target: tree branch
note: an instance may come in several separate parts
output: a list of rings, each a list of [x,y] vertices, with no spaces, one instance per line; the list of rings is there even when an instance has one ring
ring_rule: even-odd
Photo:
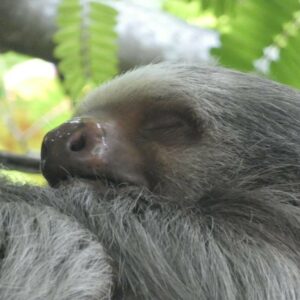
[[[40,173],[40,159],[28,156],[22,155],[18,155],[10,153],[4,152],[0,152],[0,168],[4,169],[20,171],[28,173]]]
[[[120,69],[125,70],[135,66],[164,60],[207,61],[211,58],[209,54],[210,49],[219,45],[219,37],[217,32],[190,25],[178,19],[158,10],[147,9],[141,6],[131,4],[126,1],[111,1],[111,5],[115,7],[119,13],[116,29],[118,36]],[[55,17],[58,5],[61,0],[0,0],[0,49],[13,50],[50,61],[55,62],[53,55],[54,45],[52,41],[52,37],[55,31]]]

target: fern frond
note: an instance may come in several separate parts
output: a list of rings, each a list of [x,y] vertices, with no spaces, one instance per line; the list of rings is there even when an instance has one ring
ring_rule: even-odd
[[[117,73],[117,35],[114,30],[116,23],[116,11],[112,8],[105,5],[96,0],[62,0],[58,10],[57,22],[58,30],[53,39],[57,44],[54,54],[60,60],[59,68],[63,75],[64,79],[64,85],[72,98],[77,99],[81,94],[85,86],[93,87],[109,79]]]
[[[300,58],[299,54],[300,44],[300,12],[297,13],[299,14],[295,14],[294,27],[295,31],[289,35],[289,32],[285,32],[285,42],[280,50],[280,59],[271,63],[270,68],[270,77],[275,80],[279,81],[283,83],[291,85],[295,87],[300,88]],[[276,45],[279,47],[281,45]]]
[[[253,69],[253,63],[263,55],[263,51],[265,48],[273,43],[274,37],[278,35],[282,30],[284,24],[293,19],[293,14],[299,7],[299,0],[289,0],[285,1],[277,0],[271,0],[267,1],[263,0],[244,0],[236,9],[236,18],[234,18],[231,24],[231,31],[222,35],[221,38],[221,48],[215,49],[211,52],[219,58],[220,63],[226,66],[246,71]]]
[[[224,14],[229,15],[233,14],[235,7],[238,1],[236,0],[202,0],[201,2],[203,10],[210,10],[217,16],[226,15]]]

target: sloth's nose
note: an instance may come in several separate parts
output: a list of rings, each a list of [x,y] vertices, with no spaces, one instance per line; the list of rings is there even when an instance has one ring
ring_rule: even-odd
[[[46,178],[50,185],[55,186],[56,184],[70,176],[76,175],[77,176],[88,176],[93,164],[93,158],[97,157],[99,161],[99,154],[105,150],[105,144],[103,141],[104,131],[100,124],[92,120],[77,119],[63,124],[57,128],[47,133],[43,140],[41,152],[41,169],[44,176]]]

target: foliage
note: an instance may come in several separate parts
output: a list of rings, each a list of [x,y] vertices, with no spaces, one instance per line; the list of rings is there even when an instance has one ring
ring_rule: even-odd
[[[186,20],[192,20],[198,18],[201,13],[201,8],[200,1],[196,1],[178,0],[167,0],[169,1],[164,1],[164,9],[173,14],[174,14],[179,17]]]
[[[33,184],[44,185],[46,184],[46,180],[39,174],[27,174],[27,173],[10,170],[2,170],[1,168],[0,172],[0,176],[3,177],[8,177],[12,182],[19,183],[29,183]]]
[[[77,0],[62,0],[59,7],[57,20],[58,26],[58,30],[54,38],[57,45],[55,52],[56,57],[60,60],[59,68],[64,77],[64,84],[67,90],[73,99],[79,98],[86,90],[98,85],[107,80],[117,73],[117,47],[116,42],[117,36],[114,30],[116,22],[116,10],[97,1],[87,0],[83,1]]]
[[[68,101],[65,97],[62,90],[59,85],[57,79],[51,75],[44,78],[40,72],[47,63],[37,60],[30,60],[26,57],[11,53],[0,55],[0,62],[3,80],[2,89],[2,95],[0,99],[0,150],[7,150],[18,153],[28,153],[34,151],[39,151],[41,140],[46,131],[56,126],[63,120],[70,115],[70,111]],[[23,77],[23,73],[27,73],[26,77]],[[38,73],[34,73],[36,68]]]
[[[71,107],[55,75],[55,68],[48,63],[11,52],[9,53],[0,55],[0,78],[2,78],[2,85],[0,89],[0,151],[6,151],[23,154],[39,155],[40,147],[42,139],[46,132],[59,124],[71,115]],[[41,182],[40,177],[31,175],[26,176],[24,175],[21,180]],[[13,179],[20,178],[20,174],[1,170],[0,175],[7,174]],[[49,74],[49,68],[54,72]],[[46,74],[42,71],[46,69]]]
[[[179,16],[181,16],[188,12],[191,5],[200,5],[200,11],[198,17],[199,20],[208,13],[216,20],[213,24],[215,29],[221,32],[221,47],[217,49],[213,49],[212,53],[216,58],[219,63],[225,66],[245,71],[252,71],[261,72],[275,80],[300,88],[300,56],[298,55],[300,43],[300,0],[267,0],[176,0],[175,2],[168,0],[166,7]],[[199,24],[199,21],[189,14],[187,19]],[[178,4],[169,5],[170,2]]]
[[[239,0],[164,0],[164,9],[179,17],[181,17],[187,20],[191,20],[192,19],[201,17],[207,10],[215,16],[218,17],[225,15],[232,15],[235,11],[236,4]]]
[[[211,51],[220,64],[239,70],[261,72],[273,79],[300,88],[300,58],[299,54],[300,44],[300,0],[164,0],[164,9],[173,14],[191,23],[212,28],[220,33],[221,46]],[[55,55],[59,61],[60,77],[63,81],[65,89],[75,101],[91,88],[109,79],[117,73],[117,36],[115,31],[116,23],[116,11],[101,0],[61,0],[57,17],[57,23],[58,31],[54,38],[56,43]],[[11,86],[9,77],[15,77],[28,72],[20,70],[16,72],[17,67],[32,63],[32,58],[14,53],[0,54],[0,150],[22,153],[33,153],[38,154],[42,138],[45,132],[67,119],[71,114],[73,106],[65,92],[61,87],[58,78],[54,75],[50,78],[42,78],[41,76],[29,77]]]
[[[57,77],[51,75],[46,78],[42,76],[30,75],[31,71],[43,69],[43,63],[15,53],[0,54],[0,151],[8,151],[16,153],[38,155],[43,137],[45,133],[70,117],[72,108],[69,99],[61,87]],[[55,54],[60,61],[59,66],[65,87],[72,99],[77,99],[88,89],[110,78],[117,73],[117,58],[116,33],[114,32],[116,11],[98,1],[80,0],[62,0],[58,13],[57,21],[59,30],[55,36],[56,45]],[[19,173],[1,170],[1,174],[9,174],[10,178],[41,182],[40,178],[32,175],[20,177]]]
[[[226,14],[228,15],[232,15],[235,11],[235,7],[238,1],[239,0],[203,0],[199,2],[201,2],[203,10],[210,10],[218,17]]]

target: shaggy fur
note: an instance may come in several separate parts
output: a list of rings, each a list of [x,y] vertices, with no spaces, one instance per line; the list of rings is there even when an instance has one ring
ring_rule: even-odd
[[[295,300],[300,299],[300,187],[299,183],[300,161],[300,96],[298,92],[272,82],[247,75],[218,68],[196,68],[191,66],[162,64],[144,67],[127,74],[104,86],[91,95],[79,110],[79,114],[85,114],[90,111],[97,111],[96,106],[103,102],[117,101],[121,98],[134,100],[138,96],[159,96],[167,101],[184,101],[192,108],[204,131],[202,143],[197,152],[190,148],[174,158],[177,174],[165,167],[166,173],[161,178],[163,185],[169,187],[164,198],[141,187],[106,187],[97,182],[73,181],[57,189],[22,186],[1,182],[0,187],[1,246],[2,259],[0,270],[0,299],[125,299],[238,300],[242,299],[253,300]]]
[[[49,299],[57,300],[110,299],[110,293],[112,285],[112,269],[110,265],[110,260],[101,244],[97,242],[95,237],[90,230],[80,225],[76,220],[60,213],[52,208],[41,204],[42,191],[35,190],[28,193],[25,187],[10,185],[5,182],[1,182],[0,195],[0,248],[1,259],[0,272],[0,299],[11,300],[32,300]],[[49,199],[53,197],[49,193]]]
[[[232,180],[243,189],[280,185],[280,190],[284,189],[289,192],[294,189],[299,190],[300,158],[299,130],[300,126],[300,92],[274,82],[246,74],[216,67],[197,67],[189,65],[175,64],[159,64],[143,67],[119,77],[97,89],[89,95],[77,110],[77,115],[87,115],[96,116],[99,111],[113,105],[117,106],[122,111],[123,107],[134,106],[141,102],[159,103],[163,106],[166,102],[186,107],[189,119],[194,119],[201,131],[201,140],[190,147],[166,149],[161,146],[151,159],[150,169],[155,170],[161,184],[160,194],[170,196],[174,201],[178,202],[198,200],[201,195],[216,186],[231,185]],[[145,153],[157,146],[147,142],[145,146]]]

